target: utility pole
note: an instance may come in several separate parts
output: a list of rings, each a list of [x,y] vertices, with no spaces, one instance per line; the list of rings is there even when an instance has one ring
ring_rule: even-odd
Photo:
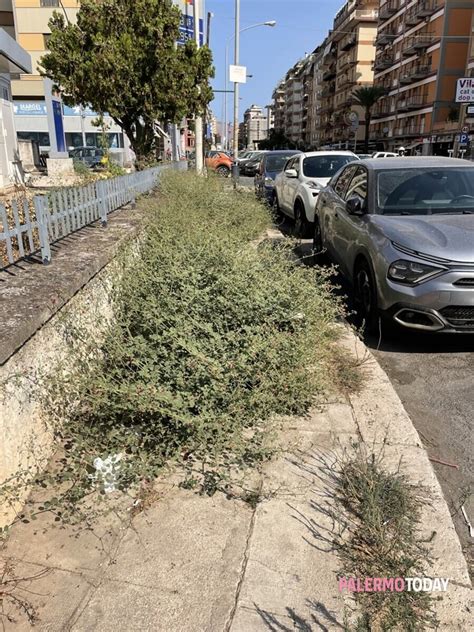
[[[224,143],[224,150],[228,150],[228,136],[227,107],[228,109],[227,102],[228,74],[229,70],[228,57],[228,46],[226,43],[225,54],[225,79],[224,102],[224,112],[223,123],[224,131],[223,135]]]
[[[201,115],[195,115],[195,154],[196,158],[195,162],[196,166],[196,172],[200,175],[203,171],[204,166],[203,147],[203,120]],[[198,50],[200,47],[200,12],[201,0],[194,0],[193,6],[194,24],[194,32],[195,40]]]
[[[239,126],[239,86],[238,82],[234,82],[234,124],[233,137],[234,161],[232,169],[232,173],[234,180],[234,186],[236,186],[239,177],[238,154],[239,150],[238,146]],[[235,38],[234,61],[235,66],[239,66],[240,32],[240,0],[235,0]]]

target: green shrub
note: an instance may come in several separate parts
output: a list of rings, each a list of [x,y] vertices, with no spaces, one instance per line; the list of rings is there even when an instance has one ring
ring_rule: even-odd
[[[321,392],[331,380],[332,344],[336,337],[335,321],[341,309],[332,297],[325,273],[301,267],[292,262],[288,247],[251,244],[269,225],[268,211],[250,194],[228,190],[222,181],[169,172],[162,177],[160,196],[140,201],[141,210],[148,213],[147,227],[139,240],[125,253],[112,295],[115,318],[96,339],[88,332],[89,343],[75,369],[66,379],[57,377],[50,383],[50,401],[59,402],[66,420],[60,436],[66,441],[66,466],[88,486],[93,458],[120,452],[124,457],[119,470],[123,489],[138,481],[152,478],[170,458],[188,463],[203,463],[214,471],[234,465],[252,464],[268,455],[267,439],[271,420],[276,415],[306,412],[317,392]]]

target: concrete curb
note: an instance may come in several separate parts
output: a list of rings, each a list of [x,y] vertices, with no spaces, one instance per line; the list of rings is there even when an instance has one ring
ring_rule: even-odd
[[[387,375],[370,351],[349,327],[345,327],[342,345],[354,358],[363,361],[362,369],[365,375],[365,384],[360,393],[347,395],[362,441],[376,453],[383,452],[385,466],[391,469],[399,468],[414,485],[427,492],[428,502],[422,512],[422,539],[431,540],[433,560],[430,570],[432,577],[450,578],[449,588],[442,601],[437,602],[436,608],[442,629],[465,630],[474,628],[474,595],[466,561],[449,510],[433,468],[419,436],[411,420]]]

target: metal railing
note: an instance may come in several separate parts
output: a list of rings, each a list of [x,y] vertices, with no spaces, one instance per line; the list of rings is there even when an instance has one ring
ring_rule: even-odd
[[[4,204],[0,204],[0,261],[0,270],[28,256],[39,253],[44,264],[51,263],[51,244],[90,224],[100,221],[103,227],[107,226],[108,217],[110,213],[134,201],[140,195],[150,191],[156,186],[160,172],[169,166],[158,166],[146,170],[108,179],[102,179],[83,186],[55,190],[45,195],[35,195],[32,200],[25,198],[13,199],[8,210]],[[175,169],[187,169],[187,162],[172,164]]]

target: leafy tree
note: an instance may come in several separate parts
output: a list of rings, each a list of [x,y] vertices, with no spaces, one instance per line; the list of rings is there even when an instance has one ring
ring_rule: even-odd
[[[361,106],[365,109],[365,135],[364,152],[369,153],[369,138],[370,124],[372,116],[372,111],[373,107],[382,96],[386,94],[385,89],[381,86],[365,86],[354,91],[353,95],[355,103]]]
[[[48,53],[41,59],[42,73],[53,80],[62,93],[64,102],[69,105],[89,105],[101,114],[107,112],[129,137],[139,167],[144,166],[154,155],[156,139],[156,121],[177,122],[192,114],[203,114],[213,96],[208,79],[214,75],[211,53],[207,45],[198,50],[194,41],[187,42],[185,46],[176,46],[179,34],[180,10],[169,0],[82,0],[76,24],[66,23],[63,13],[55,12],[49,23],[51,35],[48,41]]]
[[[281,130],[271,129],[269,133],[268,138],[263,140],[259,142],[259,149],[264,150],[289,149],[295,149],[296,145],[289,139],[287,138]]]

